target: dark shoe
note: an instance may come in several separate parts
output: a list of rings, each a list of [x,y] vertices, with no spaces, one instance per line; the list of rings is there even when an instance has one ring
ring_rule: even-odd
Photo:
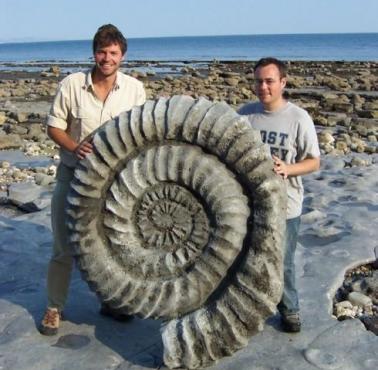
[[[47,308],[39,328],[40,333],[44,335],[51,336],[56,335],[58,331],[60,325],[61,315],[57,308]]]
[[[301,324],[300,317],[298,313],[292,313],[290,314],[284,314],[281,316],[281,320],[282,326],[284,331],[290,333],[295,333],[300,332],[301,328]]]
[[[119,311],[115,309],[110,308],[107,304],[102,303],[101,306],[101,308],[99,312],[101,315],[111,317],[116,320],[122,322],[126,322],[131,321],[134,317],[131,315],[129,315],[122,313]]]

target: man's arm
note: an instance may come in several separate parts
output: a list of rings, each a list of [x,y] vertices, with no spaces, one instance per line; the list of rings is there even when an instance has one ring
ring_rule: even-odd
[[[272,156],[274,163],[274,171],[285,179],[291,176],[298,176],[303,175],[319,170],[320,166],[320,157],[312,158],[306,158],[296,163],[290,164],[286,163],[276,156]]]
[[[83,159],[88,154],[92,152],[92,145],[88,140],[84,140],[80,143],[78,143],[69,136],[66,131],[56,127],[48,126],[47,131],[50,138],[57,144],[61,147],[67,150],[67,151],[74,152],[79,159]]]

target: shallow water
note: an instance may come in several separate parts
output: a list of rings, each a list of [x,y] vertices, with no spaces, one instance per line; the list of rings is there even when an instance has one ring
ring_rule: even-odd
[[[10,162],[11,166],[15,166],[21,169],[25,168],[34,167],[45,167],[54,164],[54,160],[50,157],[41,155],[39,156],[26,156],[22,151],[18,150],[4,150],[0,152],[0,161],[5,161]]]

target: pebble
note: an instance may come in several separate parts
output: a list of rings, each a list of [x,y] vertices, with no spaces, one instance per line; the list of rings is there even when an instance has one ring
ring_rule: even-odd
[[[46,186],[54,182],[55,180],[55,178],[46,174],[41,173],[37,173],[35,176],[35,182],[37,185]]]
[[[335,314],[336,318],[354,318],[356,315],[357,311],[354,307],[350,301],[342,301],[335,304]]]
[[[365,307],[370,306],[372,305],[372,301],[371,298],[359,292],[351,292],[348,296],[348,300],[353,304],[354,304],[360,307]]]

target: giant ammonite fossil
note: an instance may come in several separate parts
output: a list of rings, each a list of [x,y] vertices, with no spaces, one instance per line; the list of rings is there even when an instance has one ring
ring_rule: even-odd
[[[123,114],[99,128],[94,137],[94,152],[77,165],[69,196],[67,213],[70,242],[74,249],[83,276],[102,301],[128,314],[136,314],[141,317],[164,318],[166,323],[162,329],[165,364],[171,368],[179,367],[194,368],[206,366],[226,355],[230,355],[247,344],[249,337],[262,329],[265,319],[274,312],[282,291],[282,243],[285,224],[285,192],[283,182],[274,172],[268,148],[261,142],[259,133],[250,127],[246,118],[239,115],[225,103],[211,102],[203,98],[195,100],[186,95],[150,101]]]

